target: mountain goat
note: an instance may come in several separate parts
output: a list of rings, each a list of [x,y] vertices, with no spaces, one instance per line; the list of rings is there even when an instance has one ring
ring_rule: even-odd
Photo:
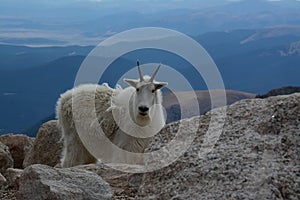
[[[149,144],[153,136],[153,132],[157,132],[164,126],[165,122],[162,106],[162,97],[160,89],[166,85],[166,82],[156,82],[154,79],[160,67],[160,64],[151,77],[147,76],[143,76],[138,61],[139,80],[127,79],[123,80],[131,86],[124,89],[118,87],[115,89],[110,88],[107,84],[100,85],[94,84],[84,84],[70,90],[61,95],[57,103],[56,113],[59,127],[62,131],[62,135],[64,140],[64,144],[61,162],[61,167],[69,167],[82,164],[94,163],[98,160],[87,150],[78,134],[79,131],[88,137],[99,132],[98,128],[92,128],[95,120],[90,113],[95,113],[97,123],[105,135],[113,144],[127,152],[142,153]],[[113,152],[105,152],[105,156],[110,155],[112,163],[122,163],[143,164],[143,160],[131,160],[124,155],[117,155]],[[77,102],[75,107],[73,102]]]

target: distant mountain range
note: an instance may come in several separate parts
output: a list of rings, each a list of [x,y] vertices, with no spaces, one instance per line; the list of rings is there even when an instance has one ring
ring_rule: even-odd
[[[66,58],[74,56],[85,56],[94,48],[91,46],[82,46],[84,47],[79,46],[51,47],[43,47],[35,48],[24,46],[16,45],[18,46],[12,45],[0,45],[0,70],[19,70],[31,68],[38,68],[42,66],[49,65],[56,60],[61,60],[61,58]]]
[[[56,101],[61,93],[73,87],[76,74],[84,58],[93,49],[92,45],[84,47],[78,46],[34,48],[28,47],[0,45],[0,108],[1,112],[0,119],[0,134],[11,132],[23,132],[33,128],[44,119],[53,117]],[[227,90],[242,91],[253,94],[263,94],[272,89],[284,86],[300,86],[299,76],[300,72],[300,28],[295,26],[281,26],[261,29],[211,32],[194,37],[209,53],[215,61],[222,76]],[[146,49],[127,54],[116,60],[105,73],[100,82],[107,82],[111,85],[115,84],[122,74],[134,66],[137,58],[143,63],[162,63],[172,67],[187,77],[195,90],[207,90],[206,84],[199,76],[195,76],[195,71],[188,62],[171,53],[152,49]],[[178,118],[178,107],[170,103],[168,109],[173,115],[170,121]],[[237,100],[250,97],[239,92],[229,92],[230,98]],[[201,111],[208,111],[209,104],[202,102],[205,107]]]
[[[300,63],[300,47],[299,43],[300,39],[300,27],[291,27],[273,27],[261,29],[249,30],[240,30],[221,32],[207,33],[196,38],[199,43],[203,45],[210,54],[216,63],[221,73],[227,89],[231,89],[262,94],[274,88],[291,85],[299,85]]]
[[[201,1],[197,0],[182,1],[174,0],[155,1],[151,0],[130,0],[114,1],[108,0],[96,1],[90,0],[40,1],[30,0],[26,1],[12,0],[2,0],[0,10],[0,31],[0,44],[43,46],[57,45],[90,45],[94,46],[104,39],[112,35],[132,28],[149,27],[163,27],[173,29],[184,33],[190,35],[202,34],[207,32],[231,30],[236,29],[259,29],[263,27],[267,27],[279,25],[300,25],[300,5],[299,1],[293,0],[271,1],[267,0],[242,0],[238,1],[220,0]]]

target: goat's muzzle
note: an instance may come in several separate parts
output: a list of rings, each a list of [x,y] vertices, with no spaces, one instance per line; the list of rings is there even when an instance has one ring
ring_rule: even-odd
[[[144,116],[148,115],[149,108],[146,106],[139,106],[138,109],[140,115]]]

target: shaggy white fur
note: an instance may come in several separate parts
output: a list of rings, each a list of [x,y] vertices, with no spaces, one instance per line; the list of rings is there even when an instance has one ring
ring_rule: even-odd
[[[160,90],[156,90],[155,95],[155,104],[150,111],[151,124],[143,127],[137,125],[131,120],[132,110],[132,95],[135,91],[135,87],[130,87],[123,89],[120,86],[115,89],[110,88],[107,84],[100,85],[92,84],[81,85],[62,94],[57,103],[56,113],[60,129],[61,128],[64,141],[64,147],[61,162],[61,167],[69,167],[82,164],[94,163],[98,160],[86,149],[81,139],[96,136],[102,137],[100,131],[96,128],[95,124],[101,127],[106,137],[115,145],[124,150],[136,153],[142,153],[152,140],[152,136],[160,130],[164,126],[165,122],[161,105],[162,99]],[[122,163],[142,164],[144,160],[131,160],[123,150],[123,154],[116,155],[116,152],[104,152],[111,157],[111,162],[116,163]],[[79,136],[77,132],[84,133],[84,136]],[[149,78],[145,77],[146,81]]]

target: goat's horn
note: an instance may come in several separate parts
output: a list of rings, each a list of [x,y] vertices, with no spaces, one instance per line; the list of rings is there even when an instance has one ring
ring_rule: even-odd
[[[141,70],[139,61],[137,61],[138,71],[139,71],[140,81],[144,81],[143,76]]]
[[[150,79],[150,82],[154,82],[153,81],[161,65],[160,63],[157,68],[153,74]]]

